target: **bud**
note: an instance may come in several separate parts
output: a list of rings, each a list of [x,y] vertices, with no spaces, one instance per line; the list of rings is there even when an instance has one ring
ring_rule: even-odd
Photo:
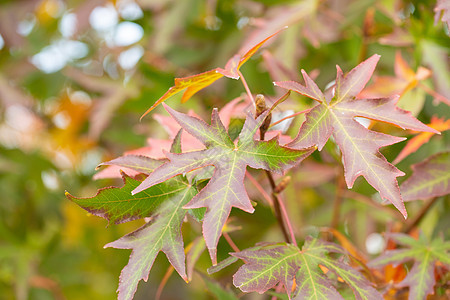
[[[258,94],[255,99],[256,111],[256,118],[258,117],[267,109],[264,96],[262,94]]]
[[[256,113],[256,118],[260,116],[263,112],[267,110],[268,108],[266,105],[264,96],[262,94],[258,94],[255,99]],[[260,127],[261,139],[262,140],[264,139],[264,135],[267,130],[269,129],[271,122],[272,115],[269,113]]]
[[[279,193],[283,191],[287,186],[290,182],[291,181],[291,177],[289,176],[285,176],[280,183],[275,187],[274,192],[275,193]]]

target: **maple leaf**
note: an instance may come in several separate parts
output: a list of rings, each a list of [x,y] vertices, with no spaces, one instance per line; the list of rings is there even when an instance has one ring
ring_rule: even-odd
[[[266,37],[258,42],[248,50],[239,54],[234,55],[226,64],[225,69],[221,68],[217,68],[198,74],[181,78],[175,78],[175,85],[173,86],[148,109],[141,117],[141,119],[150,112],[157,106],[162,103],[167,99],[185,89],[186,89],[180,101],[185,102],[191,98],[197,92],[213,83],[224,76],[233,79],[239,79],[240,77],[239,69],[261,46],[271,38],[288,27],[285,27]]]
[[[177,188],[176,182],[168,182],[164,185],[156,186],[152,189],[147,191],[145,195],[135,196],[131,195],[131,191],[139,185],[141,181],[132,179],[124,173],[121,173],[124,184],[122,188],[114,187],[108,187],[100,189],[95,196],[86,198],[73,197],[70,193],[66,192],[66,197],[84,209],[93,214],[107,219],[110,223],[117,224],[141,218],[148,217],[154,209],[166,196],[169,197],[178,192],[180,187]],[[105,166],[109,164],[127,167],[135,170],[136,172],[149,174],[165,161],[152,159],[144,156],[129,155],[129,156],[120,157],[109,162],[103,163]],[[172,191],[167,194],[166,191]]]
[[[186,281],[188,281],[185,268],[185,257],[181,232],[181,226],[186,214],[186,210],[182,207],[190,201],[196,193],[196,189],[185,182],[184,189],[178,189],[178,193],[168,197],[154,209],[152,220],[137,230],[124,236],[118,240],[107,244],[104,248],[111,247],[121,249],[133,249],[130,259],[128,263],[121,272],[118,291],[119,293],[119,299],[131,299],[136,291],[138,282],[142,279],[147,281],[150,270],[159,251],[163,251],[172,265],[182,278]]]
[[[142,173],[143,174],[149,174],[155,169],[164,163],[167,159],[156,159],[145,156],[139,155],[127,155],[116,158],[110,161],[101,163],[98,167],[103,166],[116,166],[126,168],[132,170],[138,174]]]
[[[248,115],[238,139],[235,144],[230,138],[218,115],[217,108],[212,111],[211,126],[199,119],[176,111],[164,104],[165,108],[174,119],[180,124],[182,128],[202,142],[207,148],[203,150],[177,154],[166,153],[169,161],[157,169],[146,178],[140,186],[133,190],[134,195],[154,185],[165,181],[177,175],[208,166],[215,166],[214,173],[209,182],[191,202],[183,207],[188,208],[198,208],[203,207],[207,208],[203,223],[203,233],[213,264],[216,264],[216,247],[223,227],[232,207],[236,207],[252,214],[254,210],[246,191],[243,182],[247,166],[258,169],[264,169],[269,171],[281,173],[285,170],[293,166],[314,151],[313,146],[307,149],[295,150],[280,146],[276,137],[268,141],[253,140],[255,135],[268,113],[268,110],[255,120],[252,116]]]
[[[423,132],[414,137],[408,141],[406,145],[395,159],[394,158],[393,164],[397,164],[410,154],[415,152],[424,144],[429,141],[429,139],[435,134],[432,132]],[[431,122],[428,126],[442,132],[450,129],[450,120],[445,121],[436,117],[432,117]]]
[[[178,132],[181,128],[181,127],[171,116],[167,116],[159,114],[153,114],[152,116],[166,131],[169,135],[169,139],[173,139]],[[237,105],[242,101],[241,97],[237,97],[229,102],[225,105],[219,110],[219,116],[223,123],[225,128],[228,129],[232,117],[235,109],[242,108]],[[187,132],[183,132],[185,133],[181,136],[181,143],[185,151],[188,151],[204,149],[204,145],[197,139],[193,136]],[[188,115],[199,118],[193,111],[189,111]],[[246,105],[251,105],[251,103],[246,103]]]
[[[420,85],[421,89],[416,89],[420,82],[430,77],[432,73],[429,69],[419,66],[416,72],[413,70],[403,58],[399,49],[396,53],[394,67],[395,76],[375,76],[371,85],[367,87],[357,95],[357,98],[380,98],[389,97],[395,95],[399,95],[398,107],[409,111],[415,116],[419,114],[422,109],[425,102],[425,95],[424,90],[429,90],[426,86]]]
[[[272,288],[280,282],[285,286],[289,298],[291,298],[291,292],[295,287],[294,299],[343,299],[330,280],[323,271],[322,266],[334,273],[347,284],[351,287],[357,299],[382,299],[381,295],[372,287],[370,282],[361,274],[343,261],[329,257],[329,253],[345,254],[345,250],[335,244],[308,237],[301,250],[295,245],[282,243],[259,246],[230,254],[246,262],[235,274],[233,280],[234,285],[245,292],[256,292],[263,293]]]
[[[92,179],[117,178],[121,178],[121,171],[132,177],[136,176],[140,173],[149,174],[141,170],[130,168],[125,161],[124,161],[119,158],[131,155],[147,156],[148,157],[160,159],[165,157],[164,151],[169,151],[175,137],[181,128],[171,117],[158,114],[151,115],[165,130],[169,136],[169,139],[165,140],[150,138],[148,138],[147,143],[148,146],[125,152],[124,155],[109,162],[100,164],[101,165],[108,165],[108,167],[95,174]],[[241,98],[239,97],[229,102],[219,111],[219,115],[225,126],[227,129],[236,107],[241,100]],[[204,148],[203,144],[187,132],[184,132],[181,137],[181,143],[185,151],[198,150]],[[188,114],[195,116],[195,114],[191,110]],[[271,131],[267,136],[270,136]]]
[[[412,166],[413,173],[401,186],[401,191],[404,201],[409,201],[433,197],[442,196],[450,193],[450,151],[447,151],[433,155],[422,162]]]
[[[132,195],[131,191],[141,184],[141,181],[132,179],[124,174],[123,178],[125,184],[122,188],[112,187],[100,189],[94,197],[88,198],[76,198],[66,192],[66,196],[72,201],[93,214],[107,219],[111,223],[120,223],[140,218],[151,217],[150,221],[140,228],[105,246],[123,249],[133,249],[129,262],[124,268],[121,273],[118,291],[120,299],[132,299],[137,287],[138,283],[142,278],[146,281],[155,259],[159,251],[163,251],[177,272],[187,281],[184,250],[180,227],[187,211],[182,207],[190,201],[197,192],[196,188],[190,185],[184,177],[178,176],[167,181],[153,186],[138,195]],[[160,161],[141,156],[124,156],[108,163],[120,165],[124,165],[145,173],[150,173]]]
[[[450,251],[450,242],[445,242],[438,238],[430,242],[421,237],[417,240],[405,234],[390,234],[389,237],[398,244],[408,247],[403,249],[389,250],[369,263],[368,266],[373,267],[379,267],[391,264],[395,266],[405,262],[413,260],[414,264],[408,274],[401,282],[396,285],[399,287],[410,287],[409,299],[412,300],[426,299],[429,294],[433,294],[433,290],[435,283],[434,268],[437,261],[443,264],[447,267],[450,267],[450,257],[448,251]]]
[[[372,131],[367,129],[355,120],[355,117],[361,117],[393,124],[406,129],[439,133],[434,129],[428,127],[416,119],[409,112],[396,108],[397,97],[382,99],[356,99],[357,95],[364,87],[370,78],[379,59],[379,55],[374,55],[360,64],[344,76],[341,70],[337,65],[337,75],[334,93],[329,92],[324,95],[312,79],[302,70],[305,86],[292,81],[282,82],[276,82],[275,85],[292,90],[321,102],[306,114],[306,120],[302,125],[296,138],[286,146],[297,149],[317,145],[320,151],[332,134],[343,155],[343,161],[347,186],[351,188],[356,178],[362,175],[380,193],[382,198],[389,200],[406,218],[407,213],[403,203],[396,178],[405,174],[387,161],[385,157],[379,152],[379,148],[399,142],[405,139]]]

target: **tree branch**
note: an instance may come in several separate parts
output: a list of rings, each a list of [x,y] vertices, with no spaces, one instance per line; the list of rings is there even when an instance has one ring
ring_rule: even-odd
[[[406,223],[406,225],[403,231],[405,233],[410,233],[422,220],[426,214],[434,204],[439,198],[440,197],[435,197],[428,200],[418,213],[414,219],[411,219],[411,221]]]

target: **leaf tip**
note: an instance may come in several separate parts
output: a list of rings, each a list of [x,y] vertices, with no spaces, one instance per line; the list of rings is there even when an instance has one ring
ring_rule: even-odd
[[[363,60],[363,64],[365,62],[369,62],[374,64],[375,65],[376,65],[381,57],[381,55],[377,54],[373,54],[373,55],[369,57],[369,58],[364,61]]]
[[[139,189],[139,185],[138,187],[131,191],[131,195],[133,195],[133,196],[142,191],[143,190]]]
[[[438,130],[429,126],[427,126],[429,129],[429,131],[435,134],[441,135],[441,131]]]
[[[397,204],[395,204],[393,203],[395,208],[401,213],[405,220],[407,220],[408,216],[408,214],[404,203],[402,199],[401,198],[401,202]]]
[[[212,265],[215,266],[217,265],[217,249],[215,248],[208,248],[209,253],[212,261]]]
[[[152,111],[155,107],[155,105],[154,105],[148,109],[139,119],[140,123],[144,117]]]
[[[164,103],[162,103],[163,106],[166,111],[172,116],[173,116],[173,112],[175,112],[175,110],[173,109],[168,105]]]
[[[405,220],[407,220],[408,216],[408,214],[406,210],[406,208],[404,208],[401,212]]]

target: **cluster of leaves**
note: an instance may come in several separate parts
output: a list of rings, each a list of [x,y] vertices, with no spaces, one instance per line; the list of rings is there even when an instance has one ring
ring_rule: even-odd
[[[186,271],[181,227],[188,211],[192,217],[189,222],[202,222],[202,233],[213,264],[211,274],[239,259],[245,263],[233,276],[233,284],[242,291],[264,293],[273,288],[280,292],[282,287],[290,299],[342,299],[338,282],[344,282],[349,286],[357,299],[382,299],[382,294],[354,263],[373,268],[391,263],[398,264],[413,258],[417,261],[407,276],[397,287],[410,287],[409,299],[425,299],[427,295],[434,293],[434,266],[437,260],[447,270],[450,266],[448,255],[450,244],[435,239],[428,247],[425,240],[417,241],[406,235],[398,234],[391,237],[398,245],[410,245],[412,250],[392,250],[366,264],[351,256],[348,251],[336,244],[319,238],[307,237],[302,248],[298,247],[292,228],[287,243],[263,243],[244,250],[231,253],[231,257],[217,265],[217,246],[233,206],[251,214],[255,210],[244,185],[247,168],[264,169],[273,182],[273,173],[283,174],[317,150],[321,151],[331,136],[342,154],[345,180],[350,189],[359,176],[363,176],[371,186],[379,192],[381,198],[390,202],[407,218],[401,190],[408,201],[445,195],[449,193],[448,152],[441,153],[414,167],[414,174],[399,188],[396,177],[406,175],[387,161],[378,149],[405,140],[368,129],[358,118],[384,122],[406,129],[435,134],[440,132],[420,122],[409,112],[397,107],[398,96],[383,98],[370,98],[361,93],[372,75],[380,56],[373,55],[346,74],[338,66],[336,80],[324,93],[303,69],[304,84],[291,81],[274,82],[276,86],[301,94],[320,102],[306,112],[304,121],[295,139],[280,146],[279,135],[266,140],[265,135],[270,125],[272,111],[289,96],[289,92],[270,107],[266,107],[262,96],[257,96],[255,116],[252,105],[246,107],[246,118],[239,135],[232,138],[220,118],[218,109],[212,110],[211,125],[196,117],[181,113],[164,104],[167,111],[180,128],[172,143],[171,152],[164,152],[166,158],[159,160],[139,155],[125,155],[103,164],[127,168],[133,171],[137,180],[122,172],[125,187],[101,189],[93,198],[77,198],[67,193],[67,197],[88,211],[113,223],[119,223],[139,218],[151,218],[141,228],[105,246],[123,249],[133,249],[128,265],[122,270],[118,291],[120,299],[132,299],[140,279],[147,280],[149,272],[159,251],[163,251],[173,267],[186,282],[190,281]],[[185,89],[182,100],[184,103],[197,92],[223,76],[242,80],[248,93],[247,99],[252,103],[253,97],[239,69],[257,49],[277,32],[258,43],[244,54],[234,56],[224,69],[218,68],[196,75],[176,79],[174,85],[144,115],[173,95]],[[182,151],[182,134],[189,134],[203,144],[202,150]],[[278,194],[286,187],[273,186],[273,206],[284,208]],[[287,212],[274,211],[280,218],[282,227],[289,223]],[[371,95],[375,87],[365,93]]]
[[[142,0],[54,0],[26,1],[3,0],[0,4],[0,187],[4,194],[0,208],[0,299],[113,299],[119,272],[119,298],[194,299],[240,299],[367,298],[448,298],[448,252],[449,188],[450,68],[449,64],[449,0],[393,0],[207,1],[185,0],[146,1]],[[81,196],[85,198],[64,194],[64,187]],[[135,34],[122,35],[124,28],[133,29]],[[99,172],[93,170],[103,160]]]

